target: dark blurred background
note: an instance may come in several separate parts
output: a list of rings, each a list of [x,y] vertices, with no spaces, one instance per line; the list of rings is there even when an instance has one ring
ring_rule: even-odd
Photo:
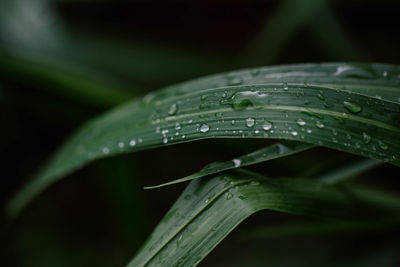
[[[3,207],[9,198],[34,175],[69,134],[87,120],[118,104],[164,86],[209,74],[254,66],[303,62],[347,61],[399,63],[400,55],[400,1],[326,0],[247,1],[241,0],[165,1],[79,0],[0,0],[0,96],[2,175],[0,198]],[[12,226],[2,219],[1,266],[125,266],[185,187],[181,185],[145,192],[142,187],[185,176],[213,161],[227,160],[272,142],[259,140],[237,141],[206,140],[125,155],[99,161],[86,167],[53,186],[34,201]],[[251,217],[212,253],[200,266],[262,266],[267,264],[277,266],[399,266],[399,233],[385,230],[326,236],[299,236],[274,239],[244,241],[234,236],[255,226],[311,220],[277,213],[265,212]],[[325,149],[316,150],[251,168],[271,176],[294,176],[306,171],[310,176],[325,167],[333,167],[357,157]],[[398,190],[397,168],[385,164],[365,175],[362,180],[389,190]]]

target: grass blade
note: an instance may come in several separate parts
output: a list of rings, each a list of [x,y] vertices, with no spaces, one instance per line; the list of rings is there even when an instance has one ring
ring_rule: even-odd
[[[398,76],[399,66],[362,64],[312,64],[274,67],[220,74],[172,86],[148,95],[141,100],[132,101],[115,108],[85,124],[61,147],[42,171],[12,199],[9,209],[10,215],[16,215],[35,196],[56,181],[93,160],[113,155],[207,138],[266,138],[294,140],[327,147],[389,162],[400,166],[400,104],[398,100],[400,93]]]
[[[238,170],[238,171],[216,176],[211,179],[199,179],[192,181],[150,237],[134,259],[127,266],[156,266],[161,264],[167,266],[193,266],[197,264],[225,237],[242,221],[255,212],[266,209],[295,214],[314,216],[328,219],[361,221],[374,219],[376,221],[392,218],[394,214],[399,214],[400,208],[400,199],[396,198],[362,187],[353,186],[344,188],[325,184],[315,180],[293,179],[269,179],[248,171]]]
[[[258,150],[245,155],[241,156],[229,161],[221,162],[215,162],[208,165],[198,172],[188,176],[165,183],[160,185],[152,186],[145,187],[145,189],[153,189],[175,184],[188,181],[210,175],[218,173],[235,168],[247,166],[290,155],[296,153],[315,147],[309,144],[297,142],[289,141],[285,141],[283,142],[277,143]]]

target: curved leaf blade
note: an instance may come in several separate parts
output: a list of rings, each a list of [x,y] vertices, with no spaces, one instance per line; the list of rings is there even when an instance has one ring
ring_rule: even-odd
[[[243,167],[267,161],[274,159],[291,155],[314,147],[315,146],[305,143],[296,142],[290,141],[286,141],[277,143],[252,152],[247,154],[228,161],[222,162],[215,162],[208,165],[198,172],[185,177],[168,182],[160,185],[152,186],[145,187],[145,189],[153,189],[197,179],[202,177],[240,167]]]
[[[161,264],[167,266],[193,266],[197,264],[242,221],[253,213],[265,209],[300,215],[305,215],[341,221],[342,220],[360,222],[372,220],[376,222],[396,219],[400,210],[400,199],[360,186],[342,187],[325,184],[319,181],[307,179],[288,179],[284,178],[274,179],[263,177],[254,173],[242,170],[222,174],[209,179],[198,179],[192,181],[157,227],[134,259],[127,266],[157,266]]]
[[[82,126],[58,151],[39,175],[12,199],[9,210],[12,216],[18,214],[29,201],[48,186],[78,168],[98,158],[161,146],[208,138],[263,138],[286,139],[324,146],[400,165],[400,103],[396,101],[400,94],[398,66],[361,64],[307,64],[248,70],[216,75],[169,87],[156,93],[149,94],[141,100],[132,101],[113,109]]]

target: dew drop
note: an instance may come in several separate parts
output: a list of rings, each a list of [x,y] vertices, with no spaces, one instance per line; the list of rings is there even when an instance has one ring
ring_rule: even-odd
[[[283,89],[284,91],[288,91],[289,88],[287,83],[283,83]]]
[[[232,161],[235,167],[239,167],[241,165],[242,161],[239,159],[233,159]]]
[[[118,145],[119,148],[122,148],[126,145],[122,142],[119,142]]]
[[[200,132],[204,133],[208,132],[210,128],[208,124],[201,124],[199,129],[200,131]]]
[[[233,126],[235,124],[235,120],[232,120],[231,123]]]
[[[300,118],[296,120],[296,123],[300,126],[305,126],[306,125],[306,121],[304,119]]]
[[[315,126],[321,129],[324,128],[325,125],[320,121],[316,121],[315,125],[317,125]]]
[[[104,154],[108,154],[110,151],[108,147],[104,147],[102,150],[102,151]]]
[[[253,77],[258,76],[260,73],[260,69],[259,68],[255,68],[251,70],[250,73]]]
[[[250,185],[255,186],[261,185],[260,184],[260,182],[258,181],[251,181]]]
[[[168,138],[166,137],[165,136],[162,140],[164,144],[167,144],[168,142]]]
[[[178,122],[175,124],[175,128],[176,130],[180,130],[181,128],[181,126]]]
[[[178,110],[178,107],[176,103],[175,103],[171,105],[168,111],[168,115],[172,116],[176,114]]]
[[[246,126],[249,127],[249,128],[254,126],[255,124],[255,119],[253,118],[247,118],[246,121]]]
[[[387,150],[388,148],[388,146],[384,143],[381,141],[378,142],[379,147],[383,150]]]
[[[291,134],[293,136],[297,136],[298,134],[298,132],[296,131],[292,131]]]
[[[229,192],[226,194],[226,200],[228,200],[232,198],[233,196],[233,194]]]
[[[237,77],[229,77],[227,84],[231,86],[239,85],[243,83],[242,79]]]
[[[129,144],[132,148],[133,147],[136,145],[136,141],[137,140],[134,139],[130,140]]]
[[[311,129],[307,129],[306,131],[309,135],[310,133],[311,135],[312,131]]]
[[[353,113],[357,113],[361,111],[362,110],[361,106],[358,105],[347,101],[344,101],[343,103],[345,108],[351,112]]]
[[[371,141],[371,135],[370,137],[367,133],[363,132],[362,134],[363,136],[363,140],[365,144],[369,144]]]

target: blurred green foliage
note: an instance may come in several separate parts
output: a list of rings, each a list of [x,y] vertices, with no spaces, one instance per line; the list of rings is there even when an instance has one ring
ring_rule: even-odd
[[[398,63],[400,42],[398,17],[400,6],[398,1],[327,0],[241,1],[201,1],[45,0],[1,0],[0,5],[0,105],[2,122],[1,141],[3,183],[0,196],[3,203],[35,173],[66,136],[83,122],[109,108],[162,86],[208,74],[244,67],[297,62],[358,61]],[[144,185],[163,183],[168,179],[185,176],[213,161],[226,160],[269,142],[252,140],[226,141],[212,140],[164,148],[98,161],[45,192],[12,226],[1,220],[2,266],[122,266],[126,264],[183,189],[183,185],[154,191],[141,191]],[[341,236],[292,236],[270,242],[247,242],[232,236],[212,253],[202,266],[259,266],[261,262],[276,266],[320,266],[328,261],[333,266],[396,266],[399,262],[399,231],[377,232],[368,230]],[[307,166],[306,173],[311,176],[358,157],[324,149],[313,151],[268,163],[268,176],[297,174]],[[396,167],[384,165],[362,177],[364,181],[397,192],[400,186]],[[284,222],[294,223],[305,219],[276,213],[252,216],[240,229]],[[253,170],[266,173],[264,166],[253,166]]]

